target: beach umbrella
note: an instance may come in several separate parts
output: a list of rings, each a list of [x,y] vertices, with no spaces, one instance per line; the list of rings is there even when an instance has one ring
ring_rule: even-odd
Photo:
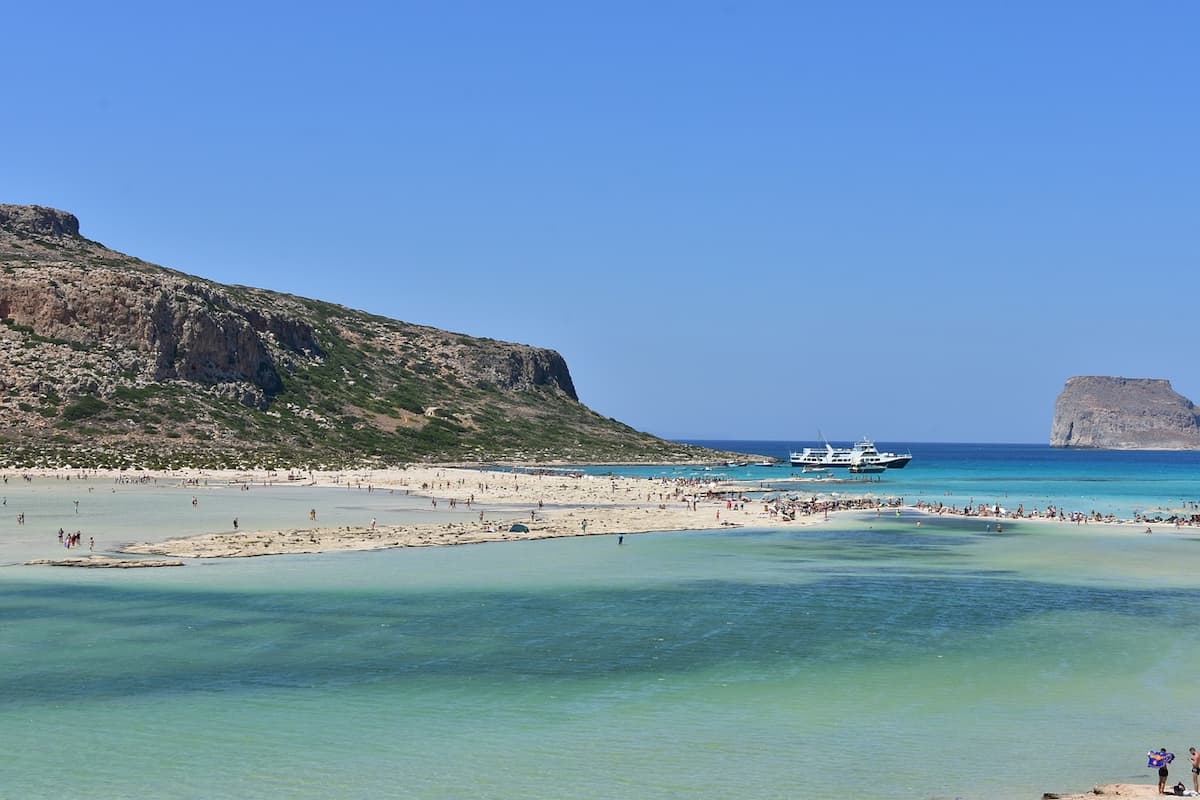
[[[1173,753],[1169,753],[1164,749],[1159,751],[1150,750],[1147,754],[1148,762],[1147,766],[1156,769],[1164,766],[1172,762],[1175,756]]]

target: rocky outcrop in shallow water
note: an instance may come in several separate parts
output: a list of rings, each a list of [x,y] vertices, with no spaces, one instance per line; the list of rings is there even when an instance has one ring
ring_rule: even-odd
[[[99,569],[137,569],[184,566],[184,562],[179,560],[145,559],[138,560],[132,559],[122,559],[104,556],[90,556],[74,558],[54,559],[40,559],[26,562],[26,566],[46,566]]]
[[[1051,446],[1108,449],[1200,449],[1200,415],[1191,401],[1174,391],[1168,380],[1096,376],[1077,376],[1069,379],[1056,401],[1050,439]]]

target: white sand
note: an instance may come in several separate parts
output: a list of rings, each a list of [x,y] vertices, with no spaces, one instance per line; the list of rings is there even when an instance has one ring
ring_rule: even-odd
[[[416,467],[411,469],[302,474],[302,480],[289,481],[286,473],[220,471],[157,473],[159,480],[203,480],[343,487],[347,485],[385,491],[403,489],[413,496],[428,497],[444,510],[454,500],[457,512],[472,511],[484,505],[483,518],[463,521],[460,513],[450,522],[331,528],[318,526],[280,530],[221,533],[127,546],[125,552],[183,557],[228,557],[457,544],[584,535],[610,535],[652,531],[694,530],[745,526],[799,525],[821,519],[817,517],[784,523],[767,512],[762,501],[746,501],[741,509],[709,496],[756,488],[728,482],[681,486],[658,479],[620,477],[570,476],[561,473],[537,475],[452,467]],[[528,532],[509,531],[514,523],[528,526]]]

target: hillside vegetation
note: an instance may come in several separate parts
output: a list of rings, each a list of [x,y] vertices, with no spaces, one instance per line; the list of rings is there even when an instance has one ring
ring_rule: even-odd
[[[138,260],[82,237],[73,215],[36,206],[0,206],[0,466],[203,467],[255,466],[312,468],[402,464],[415,461],[540,462],[694,461],[717,458],[716,453],[658,439],[593,412],[579,401],[565,361],[552,350],[477,338],[380,317],[329,303],[255,288],[222,285]]]

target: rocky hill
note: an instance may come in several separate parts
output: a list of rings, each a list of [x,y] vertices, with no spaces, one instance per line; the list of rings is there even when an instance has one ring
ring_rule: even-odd
[[[248,287],[223,285],[140,261],[82,237],[75,216],[44,207],[0,205],[0,466],[342,466],[420,461],[663,461],[713,458],[712,452],[666,442],[592,412],[579,401],[565,360],[552,350],[471,337],[375,316],[329,303]]]
[[[1174,391],[1168,380],[1093,376],[1070,377],[1056,402],[1050,440],[1051,446],[1114,449],[1200,449],[1200,415],[1191,401]]]

